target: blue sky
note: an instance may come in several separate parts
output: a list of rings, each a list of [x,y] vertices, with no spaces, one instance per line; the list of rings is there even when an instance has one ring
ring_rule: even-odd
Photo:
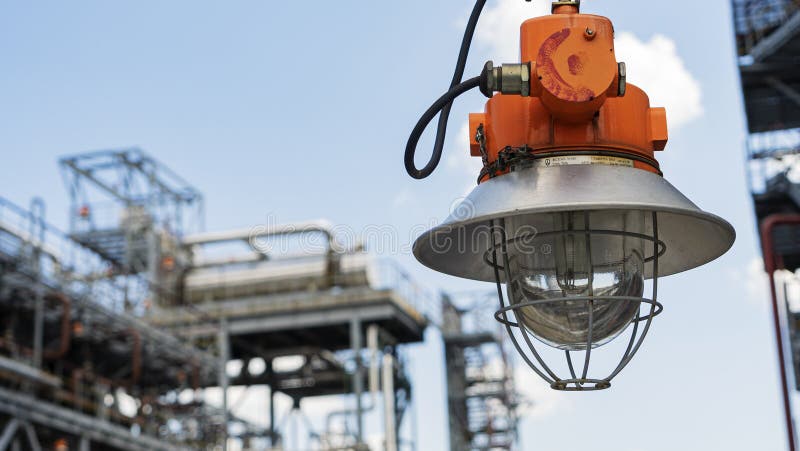
[[[464,96],[454,108],[443,166],[429,179],[414,182],[403,172],[402,153],[407,135],[419,115],[448,85],[470,1],[421,1],[271,2],[264,1],[0,2],[0,194],[22,205],[35,195],[46,199],[50,222],[65,226],[67,199],[55,162],[59,155],[138,144],[205,192],[208,230],[257,225],[271,216],[282,222],[322,217],[359,229],[369,225],[393,225],[408,242],[415,225],[446,216],[451,203],[474,182],[459,132],[468,111],[481,111],[483,100],[477,92]],[[659,155],[666,178],[700,206],[730,220],[739,234],[733,249],[722,258],[700,269],[664,279],[659,292],[666,311],[657,319],[642,351],[608,391],[588,394],[550,393],[529,376],[519,380],[535,405],[521,425],[524,449],[620,451],[780,449],[785,445],[765,288],[755,276],[757,248],[743,161],[744,124],[734,54],[728,1],[690,2],[584,1],[584,11],[609,16],[643,67],[628,62],[630,78],[662,76],[672,89],[659,94],[682,114],[666,151]],[[444,450],[446,421],[438,336],[432,330],[429,344],[413,349],[419,399],[420,450]],[[489,0],[493,19],[483,23],[466,74],[476,74],[486,58],[501,62],[517,51],[502,46],[504,33],[517,27],[504,21],[528,7],[532,15],[543,7],[514,0]],[[393,255],[421,282],[435,289],[461,290],[486,287],[430,272],[406,255]],[[647,58],[640,50],[661,49],[668,58]],[[424,153],[432,142],[428,135],[419,148]]]

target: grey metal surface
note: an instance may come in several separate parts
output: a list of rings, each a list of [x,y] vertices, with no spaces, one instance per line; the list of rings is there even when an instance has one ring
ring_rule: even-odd
[[[491,282],[494,278],[493,270],[483,259],[491,244],[490,220],[527,214],[541,216],[537,226],[538,232],[546,232],[553,222],[548,215],[552,213],[571,211],[636,210],[658,213],[660,239],[666,244],[667,252],[659,261],[661,275],[670,275],[705,264],[725,253],[733,244],[736,235],[733,227],[724,219],[701,210],[662,177],[639,169],[601,165],[573,165],[525,169],[492,179],[476,187],[442,224],[422,234],[414,244],[413,251],[416,258],[425,265],[437,271],[460,277]],[[652,273],[652,265],[646,265],[645,271],[649,278]]]

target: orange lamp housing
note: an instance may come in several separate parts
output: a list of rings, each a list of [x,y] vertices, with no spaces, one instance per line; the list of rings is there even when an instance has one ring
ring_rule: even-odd
[[[661,174],[653,152],[664,149],[668,138],[665,108],[652,108],[644,91],[626,82],[625,65],[617,62],[614,47],[614,28],[610,20],[604,17],[579,13],[575,4],[557,5],[552,15],[526,20],[521,27],[521,61],[529,66],[529,96],[497,94],[486,103],[485,112],[469,114],[470,155],[483,157],[484,166],[479,183],[508,172],[510,158],[524,156],[548,165],[579,164],[602,164],[627,166]]]
[[[477,185],[445,221],[422,234],[415,242],[412,251],[420,263],[441,273],[495,284],[499,306],[494,317],[504,326],[514,346],[528,366],[555,390],[580,391],[607,389],[640,348],[654,318],[663,310],[657,296],[659,278],[698,267],[723,255],[735,241],[735,230],[727,221],[697,207],[662,176],[654,151],[663,150],[668,140],[665,109],[650,107],[646,93],[626,81],[625,65],[615,60],[613,24],[605,17],[579,14],[578,1],[557,1],[550,16],[531,19],[521,25],[521,63],[496,67],[489,61],[480,76],[461,81],[467,48],[484,0],[478,0],[466,30],[451,88],[422,115],[406,143],[405,168],[414,179],[428,177],[440,160],[449,107],[457,96],[476,87],[490,98],[483,113],[469,115],[470,153],[483,159]],[[439,123],[431,159],[421,170],[414,163],[415,148],[427,124],[438,115]],[[618,353],[619,359],[590,360],[600,350],[607,355]]]

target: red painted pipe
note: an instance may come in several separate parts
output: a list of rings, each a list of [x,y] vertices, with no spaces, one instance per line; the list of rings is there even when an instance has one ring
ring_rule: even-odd
[[[69,352],[71,341],[71,301],[67,296],[61,293],[52,293],[45,296],[45,300],[54,300],[60,302],[62,306],[62,310],[59,346],[55,349],[46,349],[43,353],[43,358],[50,360],[55,360],[63,358]]]
[[[794,426],[786,372],[783,340],[774,274],[776,270],[782,268],[783,263],[775,254],[773,232],[776,226],[783,225],[800,225],[800,215],[773,214],[763,220],[760,227],[762,248],[764,259],[764,266],[769,278],[773,318],[781,379],[783,404],[790,451],[796,451]]]
[[[142,359],[142,348],[141,337],[138,331],[131,327],[127,332],[133,340],[131,359],[131,376],[129,380],[125,381],[126,384],[132,387],[138,384],[141,375]]]
[[[197,360],[192,361],[192,375],[191,379],[192,387],[196,391],[200,386],[200,369]]]

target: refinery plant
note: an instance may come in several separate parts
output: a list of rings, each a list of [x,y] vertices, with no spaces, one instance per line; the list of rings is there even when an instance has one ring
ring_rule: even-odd
[[[0,192],[0,451],[207,451],[430,451],[418,428],[432,415],[420,409],[420,374],[433,379],[441,366],[441,412],[447,428],[437,438],[452,451],[515,451],[541,449],[520,424],[541,408],[532,386],[560,396],[591,397],[613,405],[618,377],[643,350],[671,300],[658,290],[661,278],[695,270],[726,255],[743,236],[757,235],[769,290],[770,336],[777,352],[782,432],[790,451],[798,449],[793,409],[800,386],[800,197],[800,0],[730,0],[735,61],[746,123],[745,162],[756,230],[746,230],[697,205],[668,181],[676,163],[660,156],[669,143],[669,109],[652,103],[645,90],[627,80],[635,67],[617,59],[615,25],[606,17],[581,12],[581,0],[557,0],[547,7],[552,14],[526,20],[519,26],[519,61],[500,64],[487,60],[478,74],[465,78],[469,51],[487,0],[477,0],[465,24],[452,82],[416,122],[405,145],[404,165],[411,179],[427,179],[442,161],[450,110],[458,97],[474,89],[487,97],[484,110],[465,115],[463,156],[481,164],[468,196],[459,199],[447,218],[417,232],[410,250],[420,267],[410,271],[405,255],[389,257],[341,233],[342,225],[325,219],[249,224],[226,230],[207,229],[206,186],[183,178],[181,167],[169,168],[143,146],[88,151],[41,163],[57,166],[68,208],[65,217],[51,211],[42,198],[8,199]],[[420,268],[432,277],[454,276],[485,289],[445,290],[418,277]],[[429,161],[420,168],[417,153],[428,153],[425,130],[436,128]],[[420,210],[398,196],[404,218],[422,221]],[[636,393],[648,409],[659,409],[655,388],[652,393]],[[418,358],[420,348],[434,341],[440,355]],[[386,147],[396,150],[398,167],[401,142]],[[573,420],[561,411],[560,426]],[[590,440],[613,443],[611,435]]]
[[[139,148],[88,153],[63,158],[59,163],[70,199],[69,231],[58,230],[46,221],[43,202],[35,199],[27,209],[0,198],[0,300],[3,322],[0,362],[0,410],[3,420],[0,449],[150,450],[227,449],[277,450],[286,449],[286,417],[302,417],[302,401],[318,397],[345,397],[352,408],[327,412],[326,429],[305,428],[303,441],[320,450],[366,450],[363,419],[369,411],[381,412],[385,449],[415,449],[415,437],[402,435],[414,398],[413,383],[406,370],[405,345],[422,341],[426,327],[442,328],[446,349],[451,438],[459,449],[510,449],[515,439],[517,396],[514,391],[512,367],[500,330],[474,320],[472,293],[452,298],[420,288],[396,263],[371,256],[358,245],[349,248],[338,242],[332,224],[324,220],[262,226],[226,231],[203,231],[203,194]],[[230,387],[269,386],[269,400],[264,406],[267,428],[238,417],[227,392]],[[291,398],[292,410],[276,412],[275,396]],[[209,388],[222,393],[211,401],[206,393]]]

